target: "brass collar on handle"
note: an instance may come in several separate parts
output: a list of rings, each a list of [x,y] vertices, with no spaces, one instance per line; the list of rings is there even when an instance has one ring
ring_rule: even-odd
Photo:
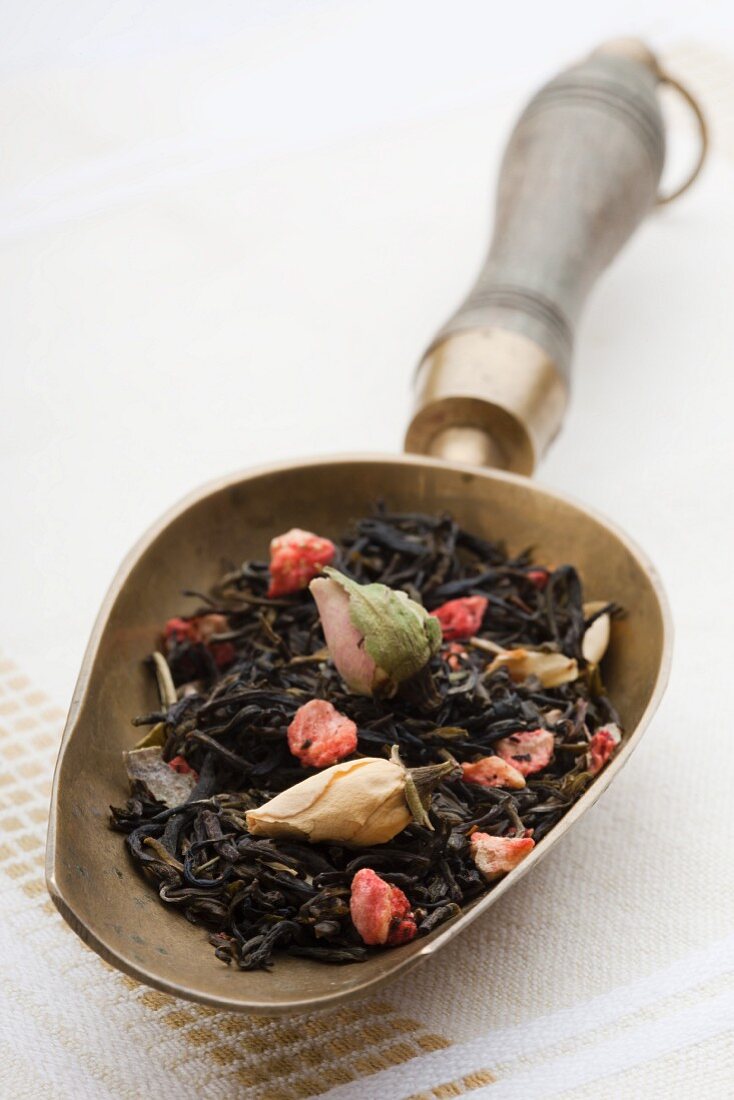
[[[559,429],[566,405],[573,330],[592,285],[652,207],[681,194],[698,174],[707,149],[707,131],[701,109],[690,94],[662,70],[653,52],[643,42],[627,39],[608,42],[544,86],[529,102],[511,134],[500,172],[492,245],[474,286],[423,356],[416,379],[416,406],[405,444],[407,450],[462,464],[490,466],[529,475]],[[665,131],[657,93],[661,84],[673,85],[694,111],[701,133],[701,151],[688,181],[661,197],[659,182],[665,155]]]
[[[567,389],[553,361],[540,346],[527,337],[495,326],[451,334],[429,349],[419,367],[416,382],[416,411],[406,435],[405,450],[414,453],[425,453],[449,461],[504,469],[529,475],[560,428],[567,401]]]

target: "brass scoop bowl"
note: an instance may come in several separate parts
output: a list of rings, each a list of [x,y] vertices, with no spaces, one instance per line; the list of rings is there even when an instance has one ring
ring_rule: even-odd
[[[663,130],[656,94],[661,76],[649,51],[636,44],[609,44],[552,81],[530,103],[513,132],[502,168],[494,239],[485,268],[469,299],[434,341],[419,369],[417,407],[406,446],[429,457],[354,456],[309,460],[230,476],[197,491],[163,517],[132,550],[113,581],[94,628],[72,702],[55,776],[47,850],[47,882],[53,901],[73,929],[108,962],[142,981],[167,992],[224,1009],[279,1014],[327,1006],[364,993],[431,956],[492,906],[590,807],[630,758],[659,702],[668,676],[672,631],[664,594],[651,562],[621,531],[585,508],[533,484],[525,477],[560,424],[566,397],[571,328],[591,283],[654,203],[664,156]],[[587,600],[612,599],[627,608],[627,618],[615,622],[603,672],[627,733],[620,751],[572,809],[519,867],[453,921],[402,947],[375,953],[365,963],[336,966],[281,956],[271,972],[241,972],[217,962],[203,932],[163,905],[129,862],[120,836],[107,828],[108,808],[128,796],[121,753],[135,741],[130,716],[155,709],[158,696],[142,660],[156,645],[162,623],[181,609],[181,590],[194,582],[201,590],[216,581],[222,559],[266,558],[270,538],[295,524],[334,537],[383,497],[396,510],[452,513],[459,523],[485,537],[504,539],[513,551],[534,544],[540,561],[573,562],[581,571]],[[476,468],[491,463],[504,471]]]

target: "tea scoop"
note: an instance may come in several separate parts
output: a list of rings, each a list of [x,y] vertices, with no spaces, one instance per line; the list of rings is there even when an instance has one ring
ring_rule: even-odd
[[[78,935],[112,965],[160,990],[222,1009],[278,1014],[316,1009],[367,993],[435,954],[485,913],[562,838],[617,776],[639,742],[665,690],[673,632],[658,574],[643,552],[613,524],[588,508],[533,483],[528,476],[560,427],[567,403],[574,328],[593,283],[648,212],[669,198],[658,191],[666,147],[658,91],[669,79],[645,45],[632,40],[606,43],[547,83],[527,104],[509,139],[499,177],[494,233],[488,257],[468,298],[438,333],[421,360],[416,381],[416,402],[403,456],[352,455],[310,459],[233,474],[195,491],[156,522],[124,560],[98,614],[71,704],[55,774],[47,847],[47,883],[55,905]],[[295,525],[335,537],[382,498],[396,511],[450,512],[461,526],[518,550],[532,543],[540,560],[575,563],[589,601],[613,600],[628,610],[625,618],[612,624],[603,677],[623,720],[625,739],[611,763],[523,863],[450,922],[423,938],[342,967],[284,955],[271,972],[240,972],[215,960],[202,932],[163,904],[129,862],[120,838],[107,827],[109,805],[123,802],[128,792],[122,754],[135,740],[130,718],[156,708],[155,687],[142,661],[158,644],[160,625],[180,610],[181,591],[195,582],[200,590],[215,582],[221,560],[264,559],[271,538]],[[700,168],[707,143],[699,108],[681,88],[702,129]]]

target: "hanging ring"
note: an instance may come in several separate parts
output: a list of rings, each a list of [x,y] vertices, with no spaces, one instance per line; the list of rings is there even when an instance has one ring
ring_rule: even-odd
[[[656,205],[660,206],[670,203],[686,192],[698,177],[702,169],[706,159],[709,147],[709,131],[705,116],[699,103],[689,90],[674,78],[662,70],[658,69],[660,83],[668,86],[678,93],[689,107],[695,118],[700,136],[700,147],[698,157],[691,172],[682,184],[667,194],[657,194]]]

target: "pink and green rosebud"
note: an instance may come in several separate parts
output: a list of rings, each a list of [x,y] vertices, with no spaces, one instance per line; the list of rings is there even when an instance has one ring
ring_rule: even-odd
[[[328,566],[323,576],[311,581],[310,588],[317,605],[329,653],[340,675],[351,691],[359,694],[392,696],[400,684],[418,675],[441,646],[440,622],[404,593],[378,583],[361,585]]]

